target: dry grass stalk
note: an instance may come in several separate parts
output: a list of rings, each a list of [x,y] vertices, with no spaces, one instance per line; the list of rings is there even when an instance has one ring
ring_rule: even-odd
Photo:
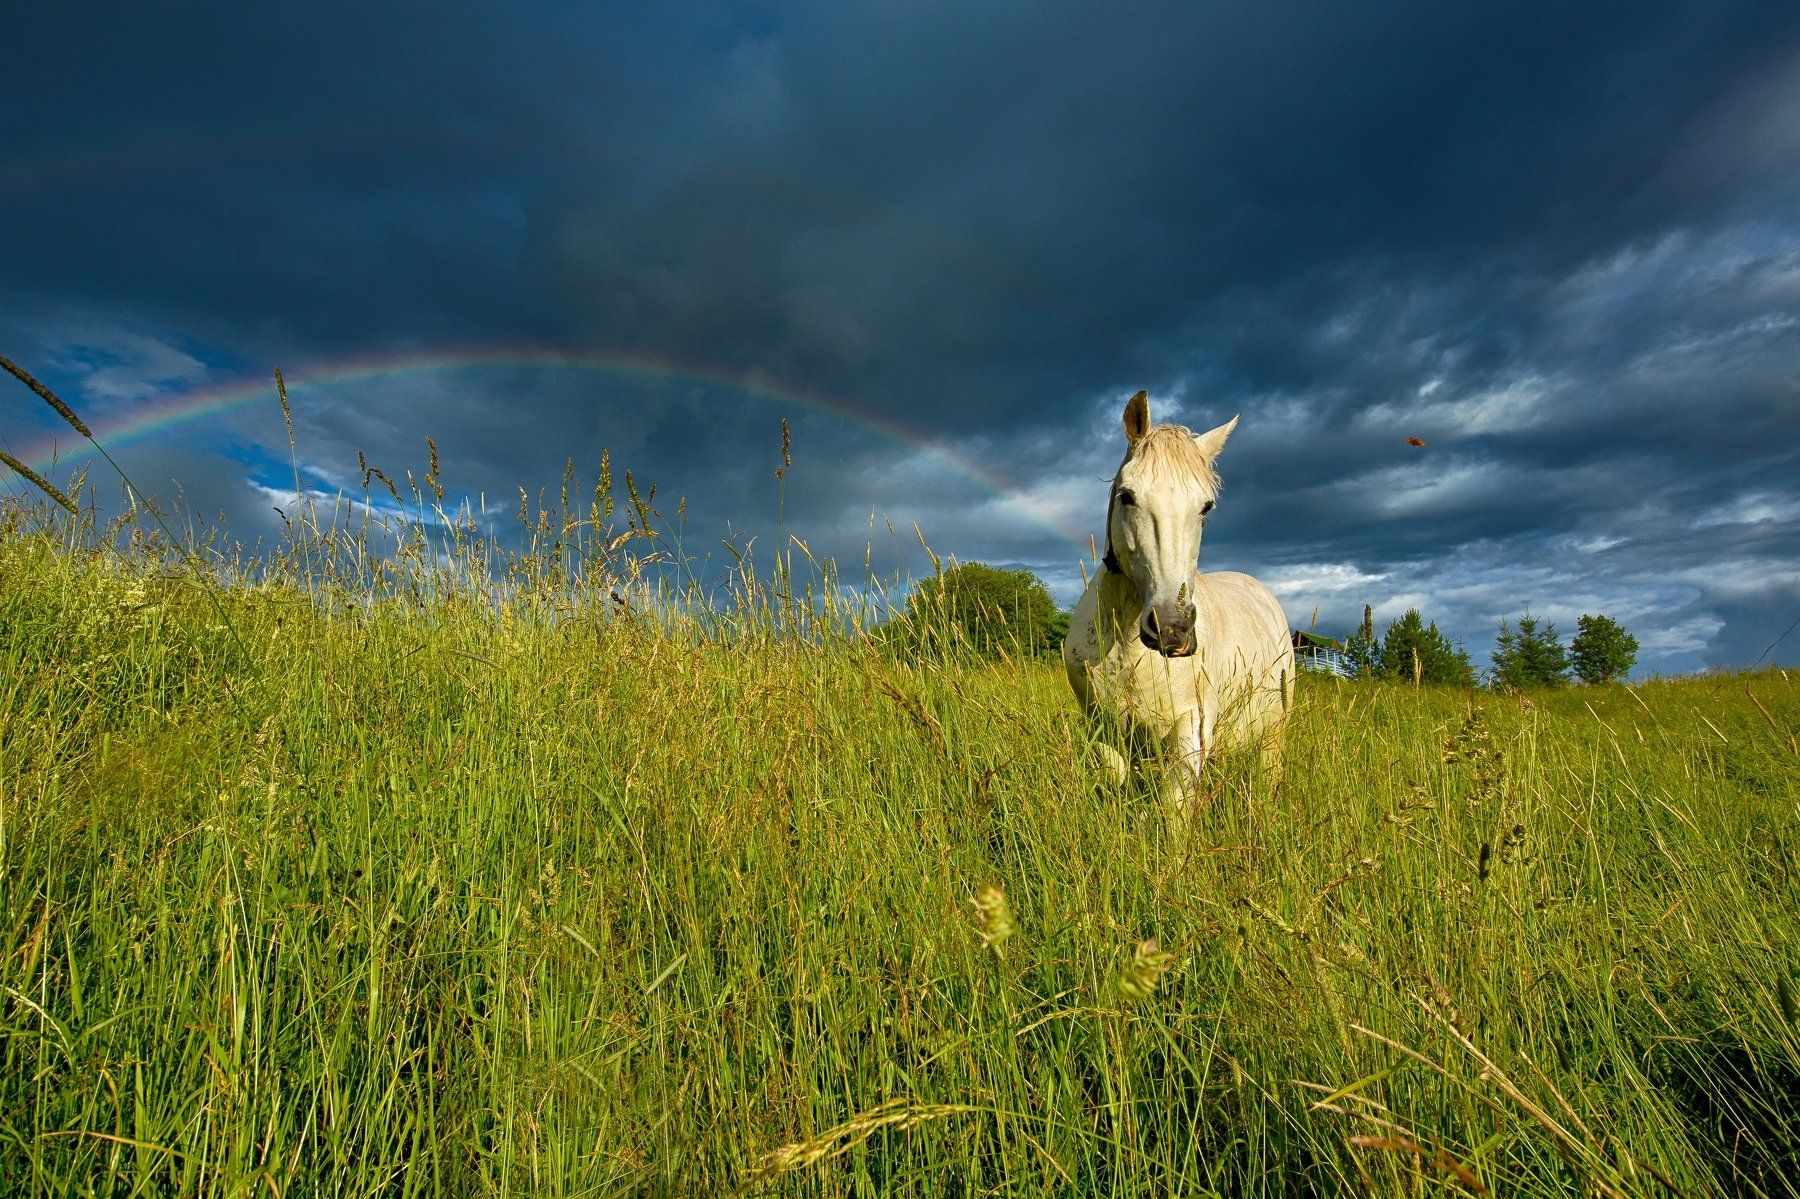
[[[806,1167],[840,1156],[868,1140],[875,1132],[885,1129],[908,1130],[928,1121],[953,1115],[980,1112],[981,1108],[960,1104],[918,1104],[906,1096],[883,1103],[807,1140],[789,1143],[762,1155],[751,1167],[752,1177],[767,1177]]]
[[[34,377],[8,358],[0,355],[0,365],[41,397],[72,427],[85,438],[92,440],[94,435],[71,408]]]
[[[4,451],[0,451],[0,461],[11,468],[37,487],[58,504],[72,514],[79,515],[79,509],[70,498],[24,463]]]
[[[1624,1199],[1625,1192],[1613,1177],[1603,1155],[1597,1152],[1593,1134],[1575,1117],[1583,1137],[1577,1137],[1530,1097],[1460,1029],[1430,1004],[1421,1000],[1421,1005],[1482,1068],[1482,1077],[1491,1083],[1522,1112],[1548,1133],[1571,1165],[1586,1170],[1593,1192],[1609,1199]],[[1497,1113],[1503,1110],[1495,1101],[1472,1088],[1441,1064],[1394,1040],[1356,1023],[1351,1024],[1353,1030],[1391,1047],[1428,1066]],[[1573,1113],[1566,1100],[1552,1087],[1551,1092],[1565,1112]],[[1633,1157],[1632,1164],[1650,1170],[1646,1163]]]
[[[1465,1189],[1477,1195],[1488,1195],[1488,1189],[1470,1169],[1441,1148],[1427,1149],[1410,1139],[1402,1136],[1383,1137],[1358,1135],[1349,1138],[1349,1143],[1358,1148],[1410,1154],[1430,1162],[1439,1169],[1455,1178]]]

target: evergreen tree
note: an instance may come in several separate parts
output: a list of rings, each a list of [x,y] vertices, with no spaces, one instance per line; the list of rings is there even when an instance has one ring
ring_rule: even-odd
[[[1362,624],[1345,642],[1344,652],[1356,677],[1372,677],[1376,674],[1378,647],[1374,632],[1371,606],[1365,605]]]
[[[1507,689],[1523,689],[1558,686],[1567,682],[1569,666],[1568,654],[1558,638],[1554,625],[1539,622],[1527,612],[1518,619],[1516,630],[1505,618],[1501,622],[1492,661],[1494,686]]]
[[[1637,639],[1616,622],[1603,615],[1582,615],[1578,620],[1578,632],[1570,647],[1570,657],[1576,675],[1585,683],[1601,684],[1625,677],[1635,664],[1638,647]]]
[[[1474,683],[1473,668],[1466,653],[1439,630],[1434,622],[1427,624],[1418,609],[1411,609],[1387,627],[1377,655],[1376,670],[1381,677],[1413,682],[1468,686]]]

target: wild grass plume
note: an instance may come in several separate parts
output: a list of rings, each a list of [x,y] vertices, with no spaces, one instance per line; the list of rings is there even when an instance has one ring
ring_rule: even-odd
[[[0,368],[5,370],[43,399],[61,418],[83,437],[93,441],[93,435],[89,428],[73,410],[32,375],[9,358],[0,355]]]
[[[28,465],[4,451],[0,451],[0,462],[28,481],[59,506],[72,515],[80,517],[81,513],[74,500],[40,475]]]

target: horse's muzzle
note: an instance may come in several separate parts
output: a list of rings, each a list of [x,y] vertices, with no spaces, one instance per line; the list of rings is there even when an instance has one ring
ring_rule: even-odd
[[[1141,618],[1138,631],[1140,640],[1147,648],[1154,650],[1166,657],[1176,658],[1190,656],[1195,652],[1196,644],[1195,634],[1196,612],[1193,605],[1158,604],[1146,608]]]

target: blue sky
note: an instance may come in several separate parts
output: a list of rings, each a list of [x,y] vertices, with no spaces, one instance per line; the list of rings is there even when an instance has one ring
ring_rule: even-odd
[[[786,524],[860,569],[872,513],[921,526],[941,553],[1033,567],[1067,600],[1077,581],[1073,535],[1099,530],[1124,397],[1148,387],[1157,414],[1203,428],[1242,412],[1201,564],[1255,572],[1275,585],[1295,623],[1347,630],[1368,602],[1383,619],[1416,604],[1484,658],[1498,619],[1529,608],[1569,631],[1580,612],[1608,611],[1639,634],[1646,668],[1670,671],[1749,663],[1800,611],[1800,8],[1791,4],[907,5],[42,6],[10,21],[15,54],[0,89],[0,346],[98,419],[131,426],[194,394],[283,367],[293,382],[309,479],[353,481],[357,450],[392,472],[423,465],[425,436],[436,438],[454,491],[503,497],[554,483],[567,456],[589,470],[602,449],[688,503],[692,531],[770,530],[779,420],[795,424]],[[272,532],[266,465],[286,453],[273,396],[121,446],[129,467],[248,539]],[[22,388],[0,394],[0,447],[40,450],[49,427]],[[536,363],[354,377],[345,363],[515,358],[528,348]],[[668,373],[556,369],[542,358],[669,363]],[[924,558],[882,534],[877,565],[917,570]],[[1800,636],[1771,656],[1800,662]]]

